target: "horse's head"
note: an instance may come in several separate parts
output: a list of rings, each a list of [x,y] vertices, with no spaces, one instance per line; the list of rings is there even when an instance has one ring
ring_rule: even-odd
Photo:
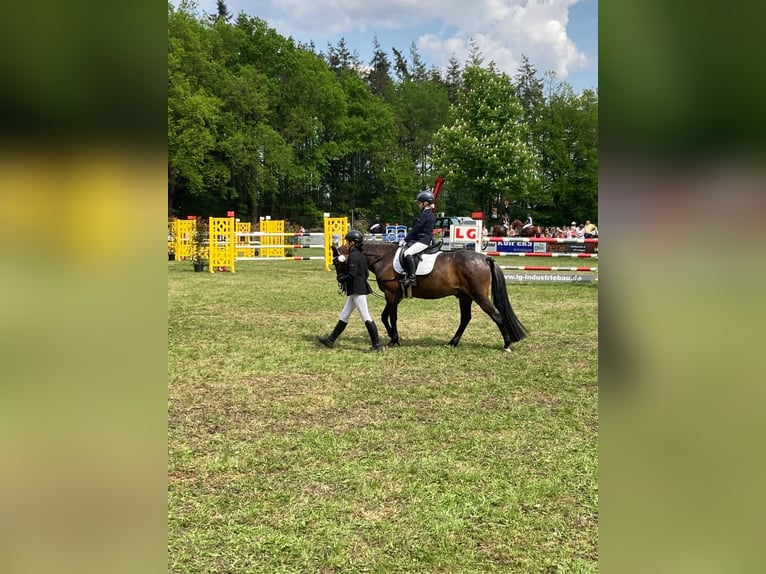
[[[331,246],[333,257],[332,261],[336,271],[336,275],[339,277],[342,275],[347,273],[348,267],[347,263],[348,253],[348,245],[345,244],[338,248],[334,245]]]

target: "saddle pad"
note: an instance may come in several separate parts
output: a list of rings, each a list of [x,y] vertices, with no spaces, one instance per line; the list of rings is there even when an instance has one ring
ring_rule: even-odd
[[[442,252],[436,252],[438,253],[426,254],[422,254],[421,259],[416,270],[416,275],[428,275],[432,270],[436,259]],[[401,265],[400,257],[403,247],[399,247],[394,256],[394,270],[398,273],[403,273],[405,272]]]

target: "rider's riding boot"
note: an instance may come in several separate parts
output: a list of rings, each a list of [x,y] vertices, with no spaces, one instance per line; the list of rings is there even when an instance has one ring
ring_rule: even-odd
[[[413,255],[409,255],[404,257],[403,264],[406,274],[406,276],[402,282],[403,287],[416,286],[416,274],[415,276],[416,269]]]
[[[368,351],[381,351],[383,347],[380,340],[377,327],[373,320],[365,321],[365,325],[369,334],[372,344],[372,345]]]
[[[343,332],[347,325],[347,322],[339,320],[333,330],[331,334],[325,337],[317,336],[317,340],[328,348],[332,348],[336,339]]]

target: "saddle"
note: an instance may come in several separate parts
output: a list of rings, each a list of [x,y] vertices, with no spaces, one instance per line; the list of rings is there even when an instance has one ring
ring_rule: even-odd
[[[415,264],[417,276],[426,275],[432,271],[436,258],[440,255],[443,242],[443,240],[439,240],[431,246],[427,248],[423,251],[413,256]],[[406,246],[400,246],[397,250],[394,256],[394,269],[397,274],[405,274],[403,263],[403,256]]]

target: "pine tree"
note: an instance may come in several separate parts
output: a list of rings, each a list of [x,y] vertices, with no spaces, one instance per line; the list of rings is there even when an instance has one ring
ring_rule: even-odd
[[[415,81],[422,82],[427,80],[427,69],[420,55],[414,42],[412,42],[410,48],[410,54],[412,61],[412,76]]]
[[[208,16],[209,20],[212,22],[229,22],[231,19],[231,15],[226,4],[225,0],[217,0],[216,7],[216,14]]]
[[[382,49],[378,40],[377,36],[375,36],[373,42],[374,49],[373,56],[370,62],[371,69],[367,77],[368,83],[372,92],[385,100],[389,97],[393,83],[390,74],[391,65],[387,55]]]
[[[446,75],[446,83],[449,99],[452,104],[456,104],[457,100],[457,95],[462,85],[462,70],[459,62],[453,52],[449,62]]]
[[[484,59],[478,44],[474,38],[471,38],[469,42],[469,52],[468,59],[466,62],[466,67],[472,66],[475,67],[481,67]]]
[[[394,65],[399,82],[407,81],[407,80],[411,79],[411,75],[407,65],[406,59],[402,53],[395,48],[391,48],[393,53],[395,62]]]

